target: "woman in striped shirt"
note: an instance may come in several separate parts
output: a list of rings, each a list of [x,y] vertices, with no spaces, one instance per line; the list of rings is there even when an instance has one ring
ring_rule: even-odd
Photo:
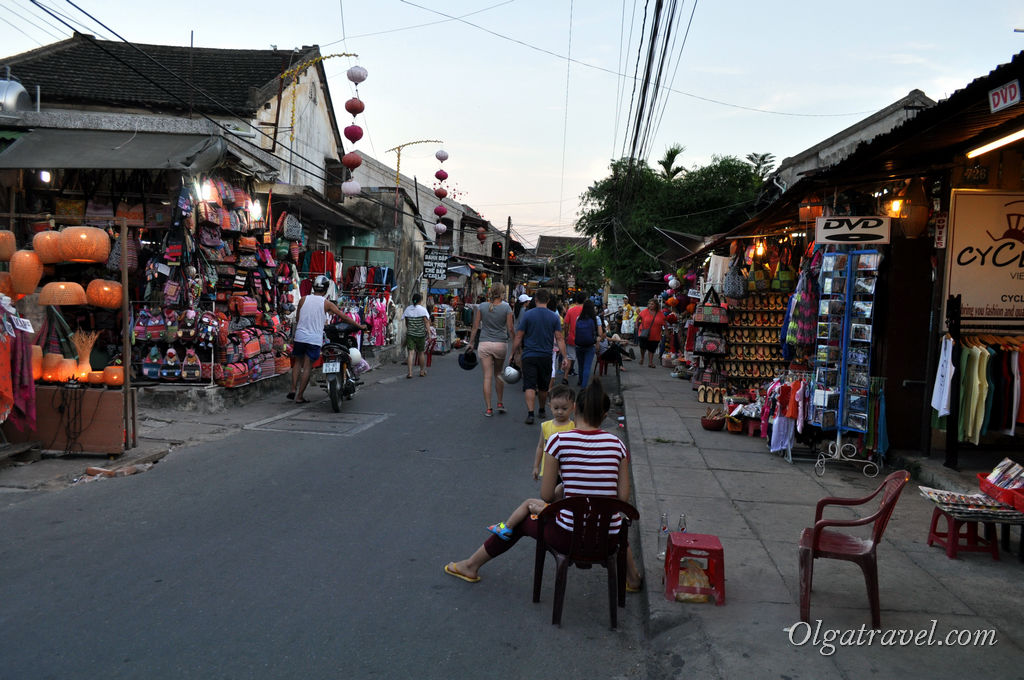
[[[555,491],[560,477],[564,487],[564,496],[609,496],[630,502],[629,454],[624,444],[614,435],[599,429],[610,408],[610,401],[599,380],[595,380],[577,395],[575,417],[576,429],[551,435],[546,445],[541,490],[543,500],[550,503],[556,500]],[[467,559],[446,564],[444,572],[472,583],[479,582],[478,571],[485,563],[510,549],[524,535],[537,539],[539,522],[532,517],[527,517],[504,536],[492,535]],[[571,547],[572,515],[563,510],[554,522],[545,525],[545,541],[559,552],[567,553]],[[640,588],[642,579],[636,567],[630,550],[628,554],[627,589],[633,593]],[[622,520],[616,519],[612,525],[612,533],[618,532]]]

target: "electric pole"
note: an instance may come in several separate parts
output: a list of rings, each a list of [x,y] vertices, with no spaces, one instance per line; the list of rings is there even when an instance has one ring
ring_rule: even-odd
[[[503,270],[505,284],[507,288],[507,293],[511,296],[512,285],[511,285],[509,260],[510,246],[511,217],[508,216],[503,252],[504,258],[504,272]]]

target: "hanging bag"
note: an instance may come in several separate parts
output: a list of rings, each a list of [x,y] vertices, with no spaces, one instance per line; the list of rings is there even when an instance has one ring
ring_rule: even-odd
[[[708,291],[704,297],[701,306],[696,309],[693,316],[694,322],[698,324],[728,324],[728,314],[726,309],[721,305],[721,301],[717,293],[713,287],[709,287]]]
[[[694,354],[718,355],[722,355],[726,354],[726,343],[722,335],[716,331],[708,328],[700,330],[695,341]]]
[[[742,271],[742,260],[740,255],[736,255],[733,260],[729,270],[726,274],[723,280],[723,294],[726,298],[739,299],[743,299],[747,297],[749,293],[746,280]]]

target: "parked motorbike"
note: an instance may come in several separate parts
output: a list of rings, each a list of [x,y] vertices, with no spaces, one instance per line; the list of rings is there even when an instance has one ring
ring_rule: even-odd
[[[358,382],[352,374],[351,367],[350,349],[356,346],[354,335],[359,332],[359,328],[343,322],[325,325],[325,336],[327,341],[322,348],[321,382],[329,396],[333,412],[340,412],[341,400],[352,400],[357,388]]]

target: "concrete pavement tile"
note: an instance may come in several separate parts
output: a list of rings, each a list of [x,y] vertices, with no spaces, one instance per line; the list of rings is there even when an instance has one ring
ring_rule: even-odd
[[[756,451],[739,451],[731,449],[702,449],[707,467],[714,470],[733,470],[787,474],[793,474],[791,466],[783,459],[770,455],[766,450]]]
[[[672,408],[668,407],[649,406],[644,408],[644,412],[641,427],[642,436],[646,441],[659,440],[667,442],[675,442],[688,444],[692,443],[689,431],[682,425],[678,416]]]
[[[837,648],[832,657],[844,677],[856,678],[873,677],[913,677],[940,680],[959,680],[968,675],[979,677],[1022,678],[1019,661],[1024,651],[1020,645],[997,632],[998,641],[994,646],[982,645],[955,646],[941,645],[927,646],[927,633],[932,627],[931,620],[911,613],[896,613],[888,616],[883,615],[883,632],[877,633],[871,646]],[[988,627],[988,623],[976,617],[942,616],[937,618],[933,640],[941,642],[950,631],[973,630]],[[906,634],[907,645],[898,645],[899,637],[891,634],[889,639],[898,644],[881,644],[887,629],[916,632],[927,631],[920,639],[922,646],[914,645],[912,633]],[[862,639],[869,640],[866,631]]]
[[[718,470],[713,473],[728,495],[733,499],[760,502],[778,502],[816,504],[819,499],[827,495],[822,487],[813,480],[802,475],[780,475],[757,472],[749,472],[725,470]]]
[[[746,519],[756,537],[766,541],[790,541],[793,546],[797,545],[802,529],[813,526],[815,511],[813,505],[796,503],[770,502],[759,502],[735,500],[735,505]],[[837,508],[827,516],[835,518],[852,518],[857,515],[844,508]]]
[[[671,496],[680,496],[721,498],[727,496],[713,472],[706,470],[689,469],[671,466],[652,466],[652,475],[654,482],[653,491],[658,495],[659,499]]]
[[[938,548],[927,546],[927,540],[929,527],[934,504],[914,494],[910,488],[906,488],[902,496],[896,505],[885,532],[883,543],[890,543],[897,546],[902,550],[927,551],[938,551]]]
[[[668,495],[662,502],[663,507],[675,508],[669,516],[671,522],[677,523],[679,512],[685,512],[687,516],[687,528],[689,532],[717,535],[722,541],[726,538],[751,539],[755,537],[742,513],[729,498],[683,497],[674,498]]]
[[[646,441],[647,463],[652,466],[659,466],[706,469],[705,461],[700,450],[690,444],[668,443],[662,443],[654,441]]]
[[[792,602],[792,596],[779,570],[774,563],[764,545],[758,539],[746,539],[720,536],[724,551],[725,559],[726,588],[727,604],[755,602],[783,604]]]

